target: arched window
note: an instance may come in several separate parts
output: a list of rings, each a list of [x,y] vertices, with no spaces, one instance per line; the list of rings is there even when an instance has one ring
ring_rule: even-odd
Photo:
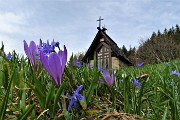
[[[110,66],[110,49],[107,47],[103,45],[100,47],[99,48],[97,51],[97,64],[98,68],[109,68]]]

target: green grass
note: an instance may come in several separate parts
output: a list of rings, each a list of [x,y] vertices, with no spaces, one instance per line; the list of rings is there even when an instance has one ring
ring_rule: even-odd
[[[81,69],[72,65],[72,60],[67,64],[65,72],[63,76],[63,82],[59,89],[54,85],[53,81],[46,71],[43,68],[40,62],[37,70],[32,68],[27,58],[18,55],[14,52],[11,60],[9,61],[1,56],[0,60],[0,118],[2,119],[15,119],[13,120],[22,119],[71,119],[94,118],[113,118],[117,119],[119,118],[123,119],[127,118],[132,119],[139,119],[164,120],[168,119],[176,120],[180,120],[180,77],[174,75],[170,75],[171,71],[174,70],[180,71],[180,61],[178,60],[170,62],[171,66],[169,66],[165,63],[152,65],[146,65],[141,68],[135,67],[129,67],[116,70],[115,84],[110,88],[106,83],[102,84],[98,83],[98,79],[101,78],[104,80],[100,71],[96,68],[90,69],[85,64]],[[67,92],[71,95],[82,83],[84,86],[80,92],[85,98],[85,100],[79,102],[79,109],[72,108],[70,112],[66,111],[70,100],[66,96]],[[132,81],[134,78],[139,80],[141,84],[141,89],[137,89],[134,85]],[[171,82],[176,83],[171,86]]]

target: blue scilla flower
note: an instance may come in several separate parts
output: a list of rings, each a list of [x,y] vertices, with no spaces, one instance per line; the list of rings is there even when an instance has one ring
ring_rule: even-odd
[[[133,78],[133,83],[136,88],[141,89],[141,84],[138,80],[134,79]]]
[[[67,94],[67,96],[70,100],[71,98],[71,100],[68,106],[68,111],[70,111],[72,106],[74,106],[76,110],[77,108],[78,110],[78,101],[80,100],[84,100],[84,95],[83,97],[80,93],[79,95],[79,91],[83,88],[83,85],[81,85],[73,92],[75,93],[71,96]]]
[[[171,66],[170,62],[169,64],[168,62],[167,66]]]
[[[176,76],[180,77],[180,73],[175,70],[173,71],[171,71],[170,75],[178,75]]]
[[[82,64],[78,61],[74,61],[73,64],[73,66],[78,66],[76,67],[82,68]]]
[[[144,62],[142,62],[136,65],[140,68],[144,65]]]
[[[47,55],[54,51],[53,47],[50,45],[48,40],[47,39],[47,43],[42,43],[42,51],[45,52],[43,53]]]
[[[58,47],[59,49],[59,42],[55,42],[54,39],[51,43],[51,47],[52,47],[54,51],[55,47]]]
[[[4,54],[5,58],[9,60],[12,58],[12,57],[11,53],[6,54],[5,52]]]

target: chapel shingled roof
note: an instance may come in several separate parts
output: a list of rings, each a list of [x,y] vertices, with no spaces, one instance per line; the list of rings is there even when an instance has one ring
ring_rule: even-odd
[[[98,39],[100,36],[104,38],[104,39],[111,47],[112,52],[114,52],[117,57],[122,61],[129,66],[132,66],[133,65],[125,55],[123,52],[111,38],[107,35],[105,31],[107,30],[106,28],[100,29],[102,28],[98,27],[97,26],[98,32],[95,37],[89,48],[86,53],[82,60],[84,62],[86,62],[88,58],[89,54],[93,52],[97,43]]]

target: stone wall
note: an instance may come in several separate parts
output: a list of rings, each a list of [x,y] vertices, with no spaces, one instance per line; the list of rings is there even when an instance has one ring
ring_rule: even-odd
[[[120,60],[116,57],[112,57],[112,69],[120,69],[122,67],[128,66],[125,64]]]
[[[125,64],[120,60],[116,57],[112,57],[112,69],[119,69],[128,65]],[[90,60],[89,63],[90,64],[93,66],[94,66],[94,60]]]

